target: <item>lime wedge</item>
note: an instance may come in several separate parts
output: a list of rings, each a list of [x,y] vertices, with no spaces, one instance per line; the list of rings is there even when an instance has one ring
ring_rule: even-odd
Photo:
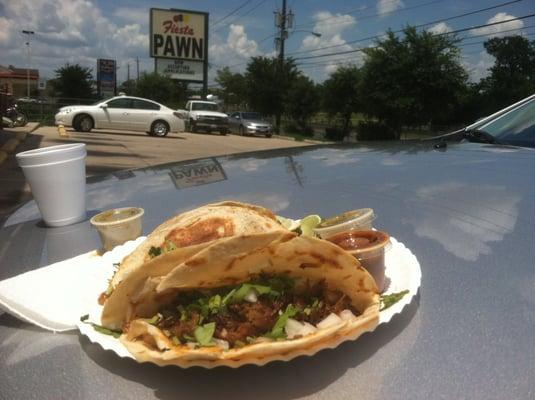
[[[321,223],[321,217],[318,215],[309,215],[301,219],[301,224],[300,224],[302,235],[307,236],[315,236],[314,233],[314,229],[317,225]]]
[[[276,214],[276,218],[281,225],[291,231],[296,230],[299,226],[300,220],[295,220],[277,215]]]

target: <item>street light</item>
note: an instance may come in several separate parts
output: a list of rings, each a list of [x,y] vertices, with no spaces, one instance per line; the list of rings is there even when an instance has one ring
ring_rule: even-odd
[[[313,35],[318,38],[322,36],[322,35],[323,34],[319,33],[313,31],[305,30],[296,30],[292,31],[292,33],[299,32],[304,32],[309,33]]]
[[[31,62],[30,45],[31,35],[34,35],[35,33],[34,31],[26,30],[22,30],[23,34],[27,35],[28,39],[29,40],[25,43],[27,46],[27,52],[28,56],[27,69],[27,94],[28,100],[30,97],[30,74]]]

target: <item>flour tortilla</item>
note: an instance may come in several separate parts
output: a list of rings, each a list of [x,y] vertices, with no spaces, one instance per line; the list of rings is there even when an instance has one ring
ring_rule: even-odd
[[[324,280],[330,290],[338,290],[349,296],[353,307],[361,314],[353,320],[345,321],[300,338],[252,344],[239,348],[227,350],[217,347],[204,347],[192,349],[185,345],[175,345],[156,327],[141,319],[130,320],[128,332],[122,335],[120,340],[138,361],[155,363],[159,365],[176,365],[181,367],[200,366],[208,368],[219,366],[238,367],[247,364],[263,365],[274,360],[286,361],[301,355],[312,355],[322,349],[335,347],[345,341],[355,339],[366,331],[371,331],[377,326],[379,318],[379,294],[374,280],[355,258],[332,243],[314,238],[284,234],[272,241],[273,234],[257,234],[250,237],[251,243],[239,244],[244,238],[230,238],[223,242],[218,242],[202,250],[161,278],[154,290],[162,296],[173,294],[177,291],[201,288],[213,288],[241,283],[260,273],[281,274],[295,278],[306,278],[312,282]],[[257,245],[255,250],[244,251],[252,242]]]
[[[152,259],[129,274],[115,289],[104,305],[101,317],[101,324],[109,329],[118,330],[126,323],[137,317],[149,317],[155,314],[159,307],[166,303],[167,297],[157,290],[157,286],[178,266],[183,266],[191,268],[204,268],[204,261],[216,258],[227,259],[231,257],[241,257],[264,248],[274,241],[287,240],[297,234],[284,230],[279,230],[261,234],[245,235],[237,237],[222,238],[214,242],[181,248]]]
[[[112,290],[132,272],[151,261],[149,254],[151,247],[162,247],[168,238],[174,238],[174,242],[177,247],[182,248],[193,246],[198,250],[204,248],[212,242],[221,238],[265,232],[278,231],[288,231],[276,219],[274,214],[269,210],[265,208],[249,204],[231,201],[226,201],[218,203],[209,204],[178,215],[168,220],[159,226],[129,255],[123,259],[119,268],[110,282]]]

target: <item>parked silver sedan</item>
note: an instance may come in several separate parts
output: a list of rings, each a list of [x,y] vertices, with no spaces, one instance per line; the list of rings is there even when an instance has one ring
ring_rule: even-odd
[[[231,132],[240,134],[241,135],[254,135],[259,134],[264,135],[267,137],[271,137],[273,133],[273,127],[271,123],[264,120],[261,114],[257,112],[239,112],[230,113],[229,124]]]

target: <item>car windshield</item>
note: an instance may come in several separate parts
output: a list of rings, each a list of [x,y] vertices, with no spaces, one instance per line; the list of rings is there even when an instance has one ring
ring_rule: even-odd
[[[216,104],[212,103],[193,103],[192,106],[192,110],[212,111],[218,111],[217,106]]]
[[[246,113],[242,113],[242,118],[246,120],[262,120],[262,116],[260,113],[254,112],[244,112]]]
[[[491,135],[501,143],[519,146],[531,147],[535,147],[535,98],[512,110],[476,128],[475,132],[484,132]]]

